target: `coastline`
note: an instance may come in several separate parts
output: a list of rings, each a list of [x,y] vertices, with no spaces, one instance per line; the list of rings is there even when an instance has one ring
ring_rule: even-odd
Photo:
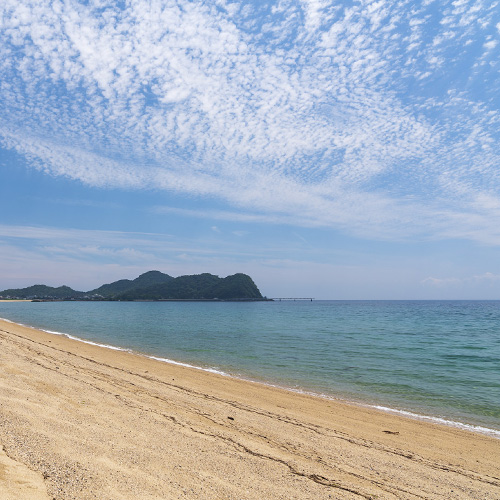
[[[375,498],[500,498],[500,451],[497,438],[333,400],[295,392],[162,361],[116,349],[112,349],[0,320],[1,402],[0,444],[10,459],[26,466],[41,477],[51,498],[187,498],[191,499],[242,498]]]
[[[372,409],[413,419],[452,427],[482,434],[500,439],[500,428],[492,428],[476,423],[467,423],[442,416],[419,413],[411,409],[402,409],[384,404],[375,404],[362,399],[354,400],[331,393],[323,393],[308,389],[284,385],[279,383],[251,377],[247,377],[217,368],[206,367],[164,357],[145,353],[132,349],[91,340],[80,337],[64,332],[51,330],[22,323],[15,322],[8,319],[0,317],[1,321],[55,335],[64,337],[74,341],[116,351],[125,352],[157,361],[209,373],[213,373],[251,383],[255,383],[296,393],[338,402],[359,407]]]

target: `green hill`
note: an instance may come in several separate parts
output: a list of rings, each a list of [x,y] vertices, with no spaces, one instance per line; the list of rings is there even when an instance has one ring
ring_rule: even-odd
[[[8,289],[0,292],[0,297],[5,297],[25,299],[59,299],[80,298],[84,296],[84,292],[76,291],[67,286],[53,287],[42,285],[34,285],[29,287],[21,289]]]
[[[166,283],[145,288],[132,290],[126,293],[121,294],[115,297],[120,300],[139,300],[182,299],[186,300],[193,299],[197,300],[210,299],[235,300],[233,299],[256,300],[263,299],[262,295],[253,281],[248,275],[242,274],[237,274],[223,278],[207,273],[197,275],[181,276]]]
[[[182,276],[176,278],[157,271],[149,271],[132,280],[124,279],[108,284],[87,292],[76,291],[66,286],[56,288],[43,285],[36,285],[21,289],[8,289],[0,292],[0,297],[31,299],[66,299],[121,300],[231,300],[263,300],[261,293],[251,278],[247,275],[239,273],[223,278],[207,273]]]
[[[146,288],[155,285],[162,284],[174,279],[174,278],[159,271],[148,271],[137,278],[133,280],[123,279],[109,284],[105,284],[98,288],[87,292],[88,295],[100,295],[106,298],[111,298],[124,293],[137,289]]]

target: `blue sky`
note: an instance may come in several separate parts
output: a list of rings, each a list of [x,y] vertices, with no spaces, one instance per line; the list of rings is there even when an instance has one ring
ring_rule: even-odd
[[[155,268],[174,276],[204,272],[225,276],[240,271],[251,275],[265,295],[343,299],[500,298],[500,112],[500,5],[498,1],[339,1],[311,0],[270,2],[182,1],[87,1],[2,0],[0,14],[0,289],[43,283],[85,289]]]

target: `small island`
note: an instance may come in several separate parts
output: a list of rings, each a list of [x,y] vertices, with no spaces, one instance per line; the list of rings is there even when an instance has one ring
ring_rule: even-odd
[[[68,286],[52,287],[45,285],[36,285],[19,289],[9,289],[0,291],[0,298],[7,299],[20,299],[40,301],[69,300],[141,301],[177,301],[181,300],[192,301],[261,301],[270,300],[263,296],[251,277],[243,273],[239,273],[222,278],[209,273],[174,277],[153,269],[132,280],[124,279],[107,284],[86,292],[74,290]]]

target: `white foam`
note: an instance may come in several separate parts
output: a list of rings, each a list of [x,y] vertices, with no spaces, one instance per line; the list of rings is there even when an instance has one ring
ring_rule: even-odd
[[[440,424],[457,428],[487,435],[500,439],[500,431],[481,426],[472,425],[450,420],[440,417],[436,417],[418,414],[404,410],[400,410],[378,405],[365,405],[367,406],[381,410],[389,413],[398,414],[411,418]]]
[[[17,324],[22,326],[26,326],[21,323],[17,323],[5,318],[0,318],[0,320],[13,324]]]
[[[80,338],[66,333],[55,331],[43,329],[40,328],[40,330],[50,334],[56,335],[63,336],[69,339],[74,340],[79,342],[104,348],[113,350],[127,352],[132,352],[128,349],[122,348],[107,344],[98,343]]]
[[[404,416],[412,419],[426,421],[456,428],[486,435],[499,439],[500,439],[500,430],[493,429],[477,425],[468,424],[439,417],[419,414],[405,410],[401,410],[379,405],[374,405],[346,400],[326,394],[295,388],[282,387],[278,385],[267,383],[263,384],[272,387],[285,389],[289,391],[297,393],[334,401],[341,401],[348,404],[354,404],[358,406],[380,410],[385,412]]]
[[[267,386],[284,389],[292,392],[335,401],[340,401],[349,404],[354,404],[358,406],[380,410],[385,412],[404,416],[412,419],[426,421],[456,428],[486,435],[499,439],[500,439],[500,430],[493,429],[482,426],[467,424],[443,418],[419,414],[405,410],[401,410],[379,405],[374,405],[346,400],[326,394],[294,388],[284,387],[275,384],[267,383],[263,384]]]
[[[206,368],[202,367],[181,362],[176,361],[166,358],[162,358],[154,356],[146,356],[147,358],[162,362],[194,369],[225,376],[230,376],[229,374],[218,369],[214,368]]]
[[[129,349],[119,347],[107,344],[98,343],[80,338],[67,333],[50,330],[39,328],[37,329],[49,334],[61,336],[83,343],[118,351],[134,353],[154,360],[180,366],[199,370],[224,376],[231,376],[227,373],[217,368],[207,368],[180,362],[166,358],[164,358],[137,353]],[[16,324],[24,327],[33,328],[33,327],[2,318],[0,319],[12,324]]]

